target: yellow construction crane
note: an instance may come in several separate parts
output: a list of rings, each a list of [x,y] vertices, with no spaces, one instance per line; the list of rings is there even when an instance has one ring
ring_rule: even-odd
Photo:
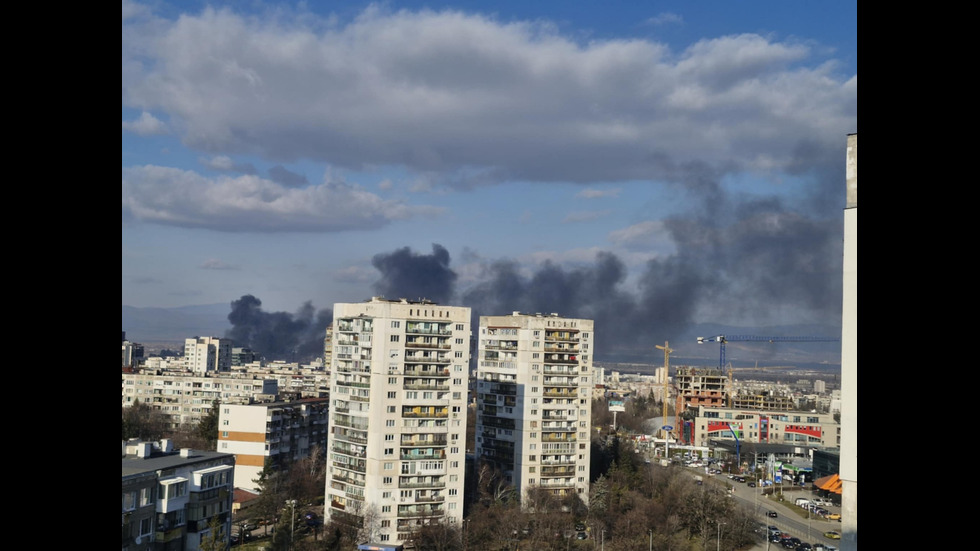
[[[665,346],[655,345],[656,348],[664,351],[664,368],[663,385],[662,398],[663,414],[662,427],[667,427],[667,409],[668,391],[669,369],[669,354],[674,351],[669,348],[669,341],[665,341]],[[665,431],[664,437],[667,438],[667,431]]]

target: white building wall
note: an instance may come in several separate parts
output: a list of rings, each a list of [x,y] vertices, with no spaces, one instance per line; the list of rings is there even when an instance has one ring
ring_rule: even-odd
[[[575,492],[588,503],[590,454],[591,406],[595,375],[592,368],[592,355],[594,351],[594,322],[589,320],[514,313],[510,316],[482,316],[480,320],[477,369],[477,400],[476,453],[478,460],[489,460],[501,468],[523,497],[534,487],[561,492]],[[516,385],[514,399],[500,391],[501,386]],[[513,443],[513,460],[507,456],[509,443]],[[562,339],[550,339],[549,334],[563,334]]]
[[[858,225],[857,212],[857,134],[848,135],[846,166],[846,206],[844,213],[843,295],[842,338],[841,419],[841,454],[840,477],[842,481],[842,534],[841,551],[852,551],[857,549],[857,490],[858,452],[857,415],[858,411],[857,318],[858,312],[857,245],[858,241],[857,232]]]
[[[398,543],[416,522],[462,521],[465,454],[467,367],[469,361],[470,309],[422,302],[392,301],[376,298],[364,303],[338,303],[334,307],[331,365],[331,410],[327,460],[326,509],[331,516],[343,517],[341,511],[372,518],[364,538],[374,541]],[[420,324],[440,328],[430,333],[414,329]],[[438,476],[438,484],[423,481],[424,476]],[[426,445],[415,442],[423,438],[435,440]],[[421,452],[431,453],[430,459],[422,459]],[[364,500],[355,498],[362,491]],[[367,322],[371,330],[362,330]]]

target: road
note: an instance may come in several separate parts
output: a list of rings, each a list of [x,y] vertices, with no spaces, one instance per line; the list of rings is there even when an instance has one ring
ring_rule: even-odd
[[[780,530],[811,544],[820,543],[840,548],[840,540],[833,540],[822,535],[828,531],[841,531],[841,522],[825,520],[821,517],[800,517],[799,508],[792,505],[797,497],[811,497],[815,494],[809,490],[799,489],[787,490],[783,493],[785,500],[781,502],[761,494],[761,488],[748,487],[746,483],[737,483],[723,475],[702,475],[706,478],[712,478],[719,483],[730,483],[735,489],[735,498],[755,515],[762,524],[775,526]],[[764,541],[753,549],[782,549],[775,544],[768,545]],[[766,517],[766,512],[771,510],[777,513],[777,518]],[[824,507],[832,512],[840,513],[840,507]]]

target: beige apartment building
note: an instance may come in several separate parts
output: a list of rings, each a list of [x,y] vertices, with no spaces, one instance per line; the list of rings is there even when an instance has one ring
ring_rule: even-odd
[[[268,460],[274,468],[282,468],[302,459],[317,455],[324,458],[327,442],[329,398],[316,398],[285,402],[246,404],[221,404],[219,414],[219,431],[217,451],[234,454],[236,458],[235,473],[237,487],[255,491],[259,490],[256,481]]]
[[[564,318],[557,315],[525,314],[517,312],[506,316],[481,316],[478,337],[476,451],[477,462],[499,469],[524,499],[532,489],[543,489],[557,496],[577,494],[587,503],[590,477],[590,443],[592,394],[595,381],[592,366],[595,339],[593,320]]]
[[[395,544],[408,540],[422,524],[462,521],[465,458],[467,378],[471,317],[470,308],[438,305],[430,301],[389,300],[376,297],[362,303],[335,303],[332,341],[330,405],[325,510],[331,520],[360,524],[364,541]]]

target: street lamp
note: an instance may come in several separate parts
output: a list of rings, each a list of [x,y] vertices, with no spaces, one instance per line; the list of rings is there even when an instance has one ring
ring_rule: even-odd
[[[652,551],[653,533],[653,529],[650,529],[649,532],[650,537],[649,542],[649,551]]]
[[[294,534],[295,514],[295,507],[297,502],[294,498],[290,500],[286,500],[285,504],[291,508],[291,528],[289,546],[290,551],[292,548]]]
[[[720,530],[721,526],[727,524],[727,523],[722,522],[718,522],[717,525],[717,540],[716,547],[717,551],[720,551]]]

